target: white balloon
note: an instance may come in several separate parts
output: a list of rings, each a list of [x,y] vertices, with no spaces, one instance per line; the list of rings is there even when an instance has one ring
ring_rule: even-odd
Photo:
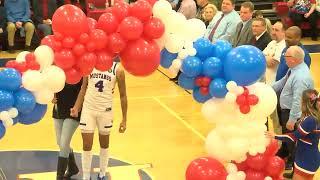
[[[230,81],[226,84],[226,88],[227,88],[229,92],[236,92],[234,91],[237,87],[237,85],[235,81]]]
[[[0,112],[0,120],[5,121],[6,121],[11,118],[9,112],[7,111],[4,111]]]
[[[19,53],[16,58],[16,62],[20,62],[18,63],[22,62],[25,62],[25,56],[31,52],[25,51],[23,51]]]
[[[180,37],[174,34],[169,34],[166,41],[165,46],[166,49],[171,53],[177,53],[183,48],[184,44],[184,40]]]
[[[180,59],[184,59],[188,56],[188,52],[187,49],[181,49],[178,53],[178,58]]]
[[[194,48],[189,48],[191,49],[187,49],[188,55],[191,56],[195,56],[197,52],[198,51]]]
[[[35,92],[34,93],[35,99],[36,97],[36,102],[40,104],[47,104],[51,102],[54,97],[54,93],[51,91],[47,89],[43,89],[43,90]]]
[[[238,170],[236,165],[232,163],[227,163],[226,168],[226,169],[229,174],[233,173],[236,173]]]
[[[229,103],[235,103],[237,98],[238,97],[234,94],[230,92],[228,92],[225,97],[225,100]]]
[[[241,171],[239,171],[237,172],[238,180],[245,180],[246,176],[245,172]]]
[[[49,89],[50,91],[55,92],[55,93],[60,91],[64,88],[65,84],[66,78],[64,71],[60,68],[56,66],[52,65],[51,66],[43,70],[42,75],[43,73],[45,87]]]
[[[43,76],[39,71],[33,70],[29,70],[25,72],[22,77],[22,84],[24,88],[28,90],[33,92],[41,90],[43,87]]]
[[[152,12],[153,12],[153,16],[161,19],[172,10],[172,6],[171,5],[168,1],[164,0],[160,0],[156,2],[153,7]]]
[[[52,49],[48,46],[44,45],[40,45],[42,46],[37,47],[34,52],[35,58],[36,56],[36,61],[38,62],[40,66],[40,70],[42,71],[44,69],[48,67],[53,64],[54,58],[54,53]]]
[[[171,66],[175,69],[178,70],[181,68],[182,64],[182,60],[180,59],[176,59],[174,60],[173,61]]]
[[[238,86],[234,89],[234,93],[237,95],[241,95],[244,91],[244,88],[240,86]]]
[[[267,178],[266,176],[264,180],[272,180],[273,178],[269,176],[267,176]]]
[[[206,31],[206,27],[204,23],[199,19],[194,18],[192,19],[187,20],[186,27],[187,27],[183,33],[184,33],[184,37],[188,37],[193,41],[195,41],[200,38],[203,37]]]
[[[11,118],[14,118],[18,116],[18,110],[15,108],[11,108],[11,110],[10,108],[8,112]]]
[[[9,117],[8,119],[2,120],[3,121],[3,125],[7,128],[13,126],[13,122],[14,123],[12,118]]]
[[[169,68],[169,71],[172,76],[176,77],[179,71],[179,69],[176,69],[175,66],[174,68],[172,64]]]
[[[155,41],[160,49],[162,50],[164,48],[167,36],[167,34],[163,34],[160,38],[156,39],[155,40]]]

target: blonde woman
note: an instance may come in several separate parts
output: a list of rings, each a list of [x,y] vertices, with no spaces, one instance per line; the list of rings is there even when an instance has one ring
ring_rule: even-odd
[[[211,21],[216,14],[217,12],[218,11],[216,6],[212,4],[207,4],[209,5],[205,6],[202,16],[206,25],[207,27]]]

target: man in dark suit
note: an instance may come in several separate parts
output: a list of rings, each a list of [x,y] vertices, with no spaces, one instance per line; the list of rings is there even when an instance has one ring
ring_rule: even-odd
[[[272,40],[270,34],[267,32],[266,27],[266,23],[265,19],[261,18],[254,18],[252,22],[252,32],[254,36],[252,39],[252,45],[258,48],[262,51],[263,51]]]
[[[235,47],[242,45],[251,44],[252,39],[253,37],[252,28],[252,18],[254,9],[254,5],[253,3],[248,1],[241,4],[240,13],[241,22],[239,22],[236,28],[236,31],[232,38],[231,42],[234,48]]]

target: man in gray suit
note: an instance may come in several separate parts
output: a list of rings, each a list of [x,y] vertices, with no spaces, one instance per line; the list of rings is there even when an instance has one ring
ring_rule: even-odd
[[[251,2],[245,2],[241,4],[240,13],[241,22],[238,23],[235,34],[233,35],[231,43],[232,43],[233,47],[236,47],[242,45],[251,44],[251,41],[253,37],[251,25],[252,23],[252,18],[254,10],[254,4]]]

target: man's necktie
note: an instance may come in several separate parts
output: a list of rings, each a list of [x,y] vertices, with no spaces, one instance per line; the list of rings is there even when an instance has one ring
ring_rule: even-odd
[[[208,38],[211,42],[213,37],[213,36],[217,28],[224,16],[224,14],[222,14],[220,18],[216,23],[213,29],[212,29],[210,34]]]

